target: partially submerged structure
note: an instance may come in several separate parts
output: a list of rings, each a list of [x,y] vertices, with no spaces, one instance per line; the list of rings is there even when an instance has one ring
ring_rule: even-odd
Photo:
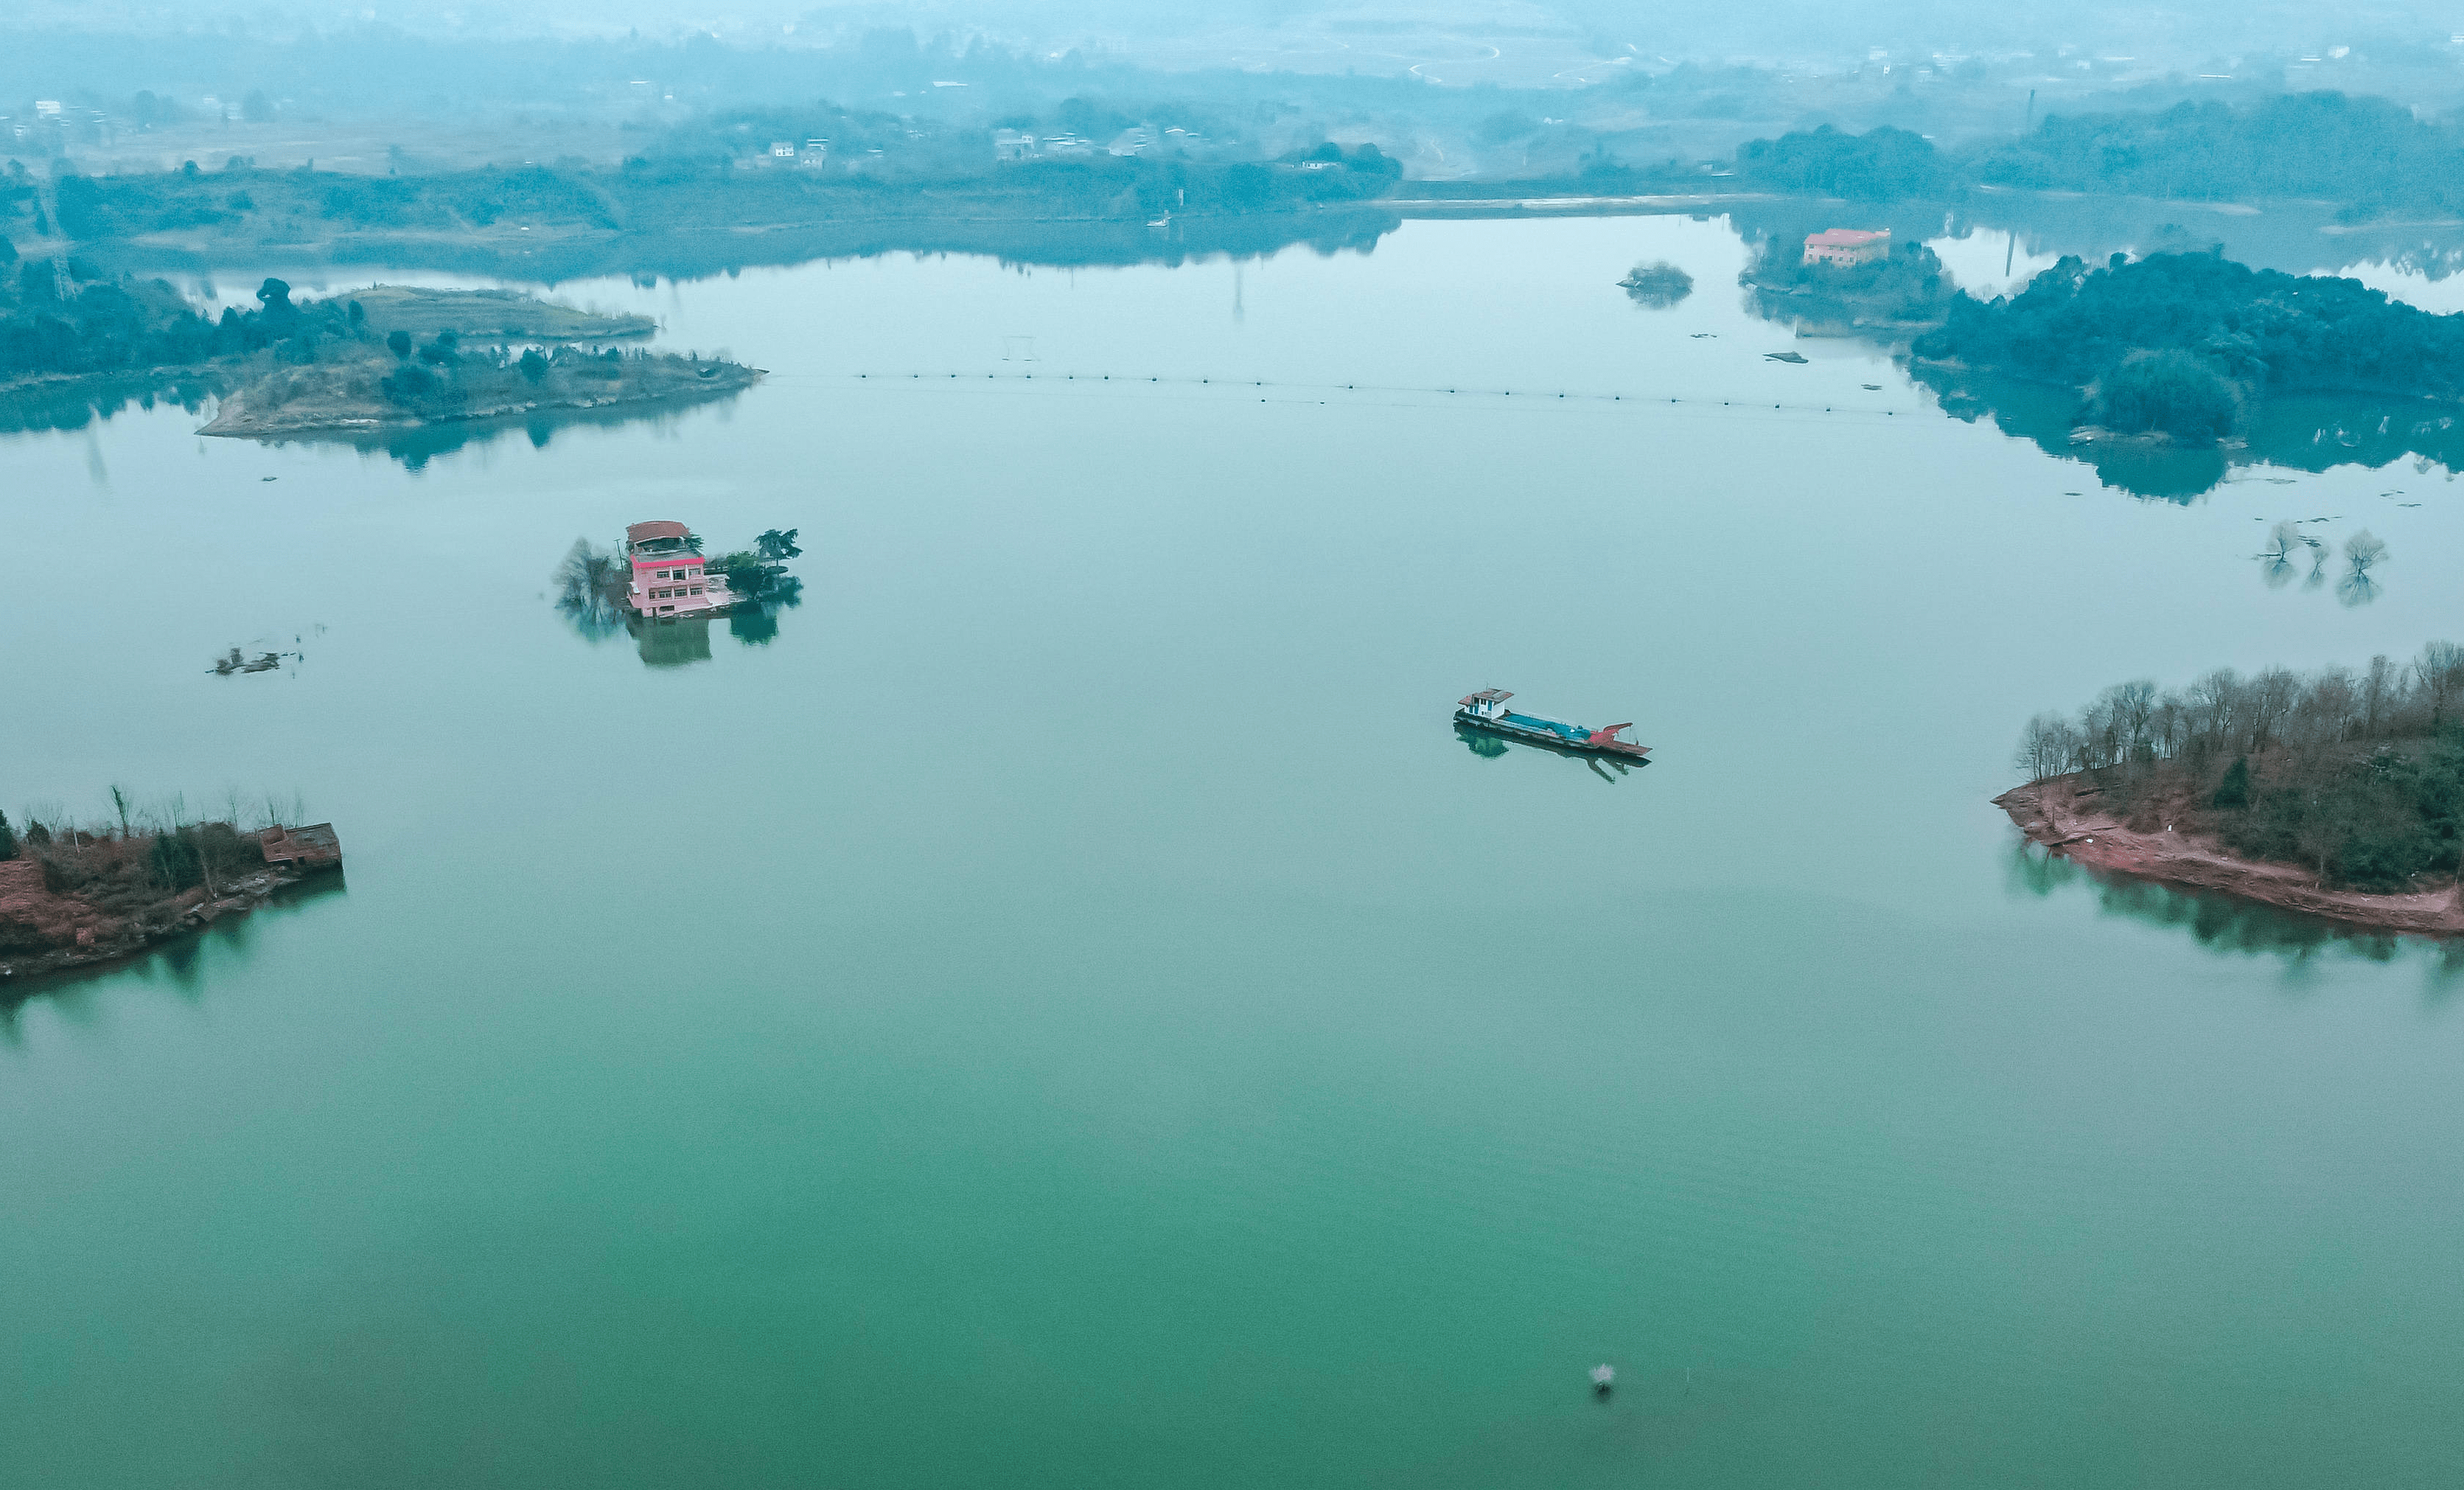
[[[1881,258],[1890,254],[1891,234],[1889,230],[1869,231],[1843,229],[1829,229],[1804,238],[1803,264],[1851,265]]]
[[[637,522],[627,528],[626,549],[630,570],[626,605],[636,614],[653,618],[679,618],[723,612],[736,603],[723,573],[709,572],[704,556],[695,551],[696,541],[684,523],[669,521]]]
[[[291,864],[304,869],[340,866],[342,857],[337,834],[331,822],[297,827],[273,826],[261,831],[258,835],[264,858],[270,864]]]

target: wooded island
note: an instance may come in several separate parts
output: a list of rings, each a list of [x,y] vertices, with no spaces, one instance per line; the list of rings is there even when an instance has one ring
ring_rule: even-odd
[[[81,280],[52,263],[27,261],[13,278],[13,295],[0,301],[0,389],[42,389],[87,379],[173,384],[220,396],[218,415],[199,433],[240,436],[406,428],[437,422],[695,397],[739,389],[759,378],[759,370],[728,362],[605,345],[655,330],[647,317],[597,315],[500,289],[448,291],[378,286],[354,297],[295,301],[283,279],[264,279],[252,311],[231,306],[210,318],[165,282],[123,277]]]
[[[2223,668],[2178,691],[2142,680],[2111,687],[2077,715],[2043,714],[2031,721],[2013,762],[2031,781],[1995,799],[2030,837],[2086,864],[2182,884],[2228,891],[2278,905],[2382,929],[2449,934],[2464,932],[2464,646],[2431,642],[2409,664],[2379,656],[2361,671],[2333,666],[2307,676],[2275,667],[2247,678]]]

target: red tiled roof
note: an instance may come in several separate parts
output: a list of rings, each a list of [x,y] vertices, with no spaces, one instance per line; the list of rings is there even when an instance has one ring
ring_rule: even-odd
[[[1832,229],[1809,235],[1804,240],[1808,247],[1857,247],[1889,236],[1889,230],[1873,231]]]
[[[681,522],[655,521],[629,524],[626,532],[628,545],[662,539],[682,539],[690,536],[690,530]]]

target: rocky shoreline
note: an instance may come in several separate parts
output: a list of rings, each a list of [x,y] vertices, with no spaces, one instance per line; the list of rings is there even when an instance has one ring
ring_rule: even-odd
[[[12,987],[41,976],[120,961],[205,927],[223,918],[257,909],[294,886],[341,874],[339,848],[331,848],[330,831],[320,825],[290,838],[272,829],[263,837],[275,858],[250,872],[163,898],[131,912],[118,914],[81,896],[52,891],[46,884],[42,863],[29,856],[0,862],[0,931],[16,930],[15,937],[0,937],[0,1002],[10,1001]],[[322,831],[325,838],[311,842],[311,835]]]
[[[2294,911],[2376,930],[2436,936],[2464,936],[2464,886],[2407,894],[2374,894],[2326,888],[2313,873],[2292,865],[2237,858],[2210,836],[2164,829],[2154,832],[2134,831],[2102,804],[2100,790],[2078,775],[2046,778],[2013,789],[1993,799],[2031,840],[2087,867],[2185,886],[2218,891]]]

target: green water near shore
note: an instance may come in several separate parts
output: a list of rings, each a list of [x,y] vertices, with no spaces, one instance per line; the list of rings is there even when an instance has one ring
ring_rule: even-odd
[[[2448,1385],[2463,1363],[2458,970],[2423,945],[2325,937],[2041,872],[1991,806],[2020,723],[2123,678],[2365,658],[2453,634],[2459,511],[2443,470],[2258,468],[2191,502],[2140,500],[1991,425],[1947,419],[1885,360],[1752,322],[1731,289],[1744,251],[1717,223],[1410,223],[1369,255],[1030,275],[979,259],[876,260],[575,297],[665,318],[664,345],[730,351],[773,376],[726,404],[420,454],[204,440],[169,408],[0,444],[15,537],[0,799],[100,812],[101,789],[297,791],[343,833],[348,883],[22,1005],[0,1027],[0,1384],[10,1480],[84,1486],[2087,1484],[2442,1485],[2464,1449]],[[722,545],[799,526],[805,594],[770,635],[583,636],[553,608],[546,577],[573,538],[678,517]],[[1482,686],[1587,724],[1632,719],[1655,764],[1613,783],[1555,755],[1475,755],[1449,727],[1453,700]],[[2375,604],[2266,585],[2250,556],[2274,520],[2315,515],[2389,543]],[[1665,256],[1698,284],[1675,310],[1636,310],[1613,281]],[[203,672],[226,646],[297,636],[300,665],[253,678]]]

